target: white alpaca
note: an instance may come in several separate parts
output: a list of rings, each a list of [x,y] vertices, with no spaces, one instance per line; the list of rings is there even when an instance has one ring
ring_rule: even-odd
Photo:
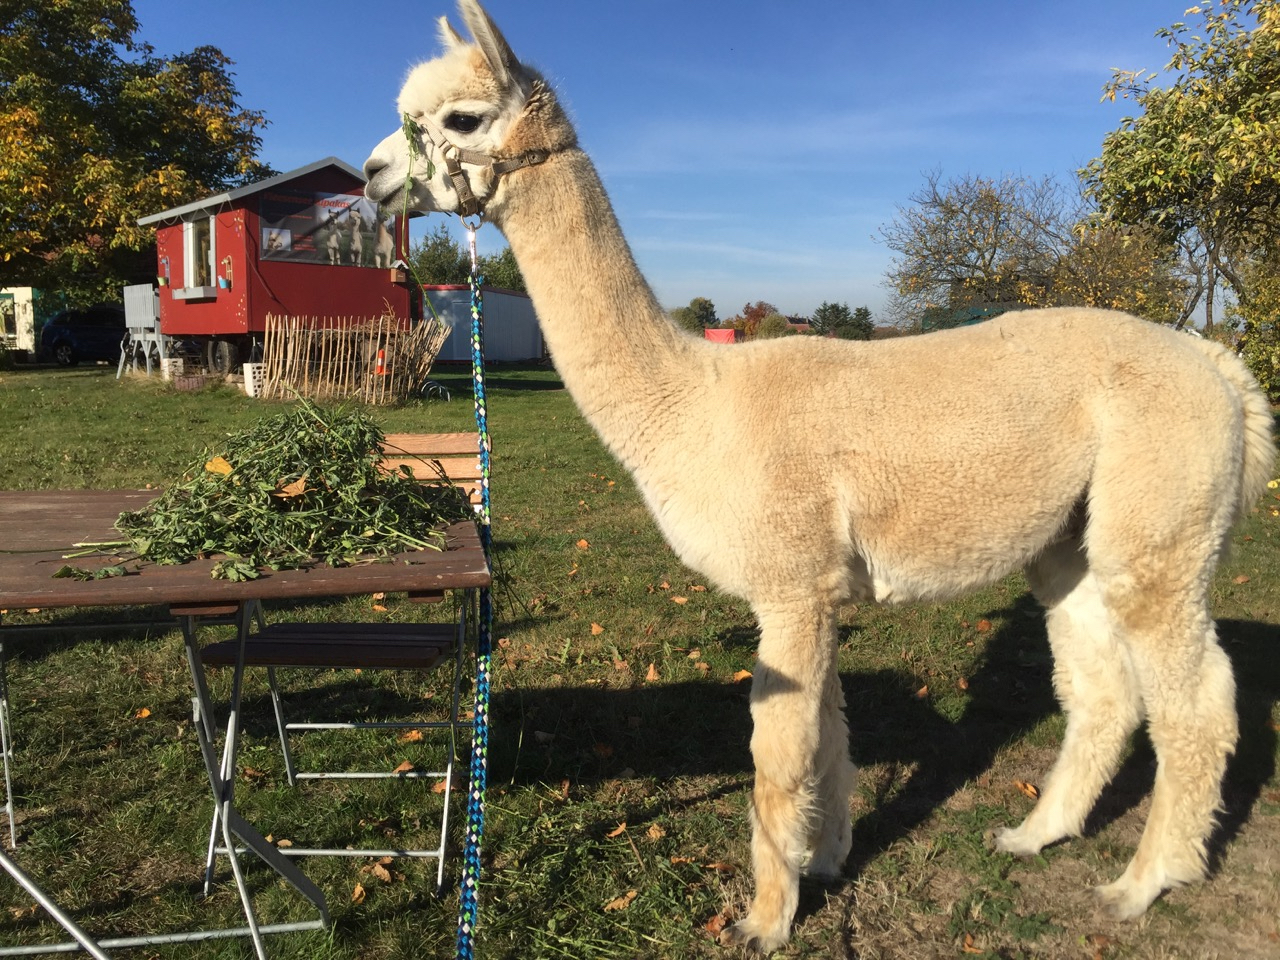
[[[375,219],[376,228],[374,252],[374,267],[390,267],[394,259],[394,241],[391,228],[393,218],[379,214]]]
[[[363,258],[363,244],[362,229],[363,219],[359,209],[351,208],[348,214],[348,227],[350,236],[349,255],[351,264],[360,265]]]
[[[1255,502],[1274,462],[1270,410],[1243,364],[1221,347],[1121,314],[1081,309],[1016,312],[971,328],[875,343],[794,338],[723,347],[685,336],[671,323],[637,270],[595,170],[546,82],[518,60],[476,0],[459,0],[474,46],[441,20],[443,55],[414,69],[400,94],[399,110],[421,130],[415,163],[399,125],[365,163],[370,199],[398,204],[409,177],[409,205],[421,211],[482,212],[512,244],[560,374],[584,414],[636,481],[666,538],[685,563],[752,605],[762,634],[751,694],[755,895],[750,912],[721,938],[767,951],[784,944],[797,906],[799,874],[837,875],[851,847],[849,796],[855,781],[836,663],[838,607],[849,601],[936,600],[978,588],[1023,567],[1047,613],[1056,691],[1069,719],[1062,752],[1030,817],[997,837],[999,849],[1025,855],[1079,832],[1135,729],[1145,718],[1160,761],[1150,814],[1137,853],[1120,878],[1097,892],[1115,915],[1135,918],[1165,889],[1202,876],[1225,764],[1238,736],[1230,664],[1216,641],[1206,594],[1233,521]],[[705,478],[731,475],[738,497],[727,502]],[[932,509],[942,488],[947,509]]]
[[[341,261],[340,254],[340,234],[341,230],[338,213],[332,209],[327,212],[327,220],[328,236],[326,242],[326,251],[330,265],[340,265]]]

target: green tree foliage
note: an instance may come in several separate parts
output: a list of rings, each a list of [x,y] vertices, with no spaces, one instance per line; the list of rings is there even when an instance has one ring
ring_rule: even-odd
[[[843,339],[869,340],[874,332],[874,325],[869,308],[863,306],[851,311],[846,303],[823,302],[815,311],[809,321],[811,330],[821,336],[832,336]]]
[[[205,45],[175,56],[157,56],[151,46],[134,40],[139,24],[129,0],[61,0],[36,3],[0,0],[0,209],[5,227],[0,233],[0,255],[8,282],[44,287],[82,301],[119,295],[119,285],[154,275],[154,230],[137,226],[136,218],[270,175],[272,171],[257,160],[265,116],[240,107],[228,60],[217,48]]]
[[[676,308],[671,311],[671,316],[678,326],[692,333],[699,335],[708,327],[717,325],[718,321],[713,302],[703,297],[695,297],[687,306]]]
[[[451,234],[443,222],[438,222],[434,230],[411,248],[409,258],[415,280],[426,285],[464,285],[469,283],[471,271],[470,253],[460,241]],[[478,268],[486,285],[523,292],[527,287],[509,245],[496,255],[479,256]]]
[[[1198,17],[1199,24],[1176,23],[1157,32],[1172,47],[1172,55],[1162,74],[1118,70],[1104,89],[1104,99],[1131,98],[1140,111],[1105,138],[1101,156],[1082,171],[1088,191],[1105,215],[1122,224],[1148,224],[1200,251],[1209,277],[1201,284],[1210,311],[1218,277],[1223,277],[1242,305],[1252,296],[1249,263],[1266,264],[1265,250],[1275,250],[1280,240],[1280,28],[1280,5],[1274,0],[1221,0],[1190,7],[1186,15]]]
[[[775,312],[763,317],[756,328],[755,339],[773,339],[795,334],[795,332],[784,315]]]

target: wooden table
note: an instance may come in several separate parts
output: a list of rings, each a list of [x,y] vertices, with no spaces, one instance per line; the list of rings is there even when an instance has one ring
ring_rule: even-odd
[[[140,509],[156,495],[155,491],[79,490],[71,491],[0,491],[0,610],[81,606],[166,606],[181,625],[202,722],[194,724],[216,804],[220,807],[225,846],[234,851],[237,838],[298,889],[320,912],[320,920],[303,924],[258,926],[235,854],[230,857],[248,926],[224,931],[203,931],[95,942],[0,850],[0,865],[66,928],[78,946],[96,957],[107,957],[101,948],[208,938],[212,935],[250,935],[259,957],[266,957],[260,933],[313,928],[328,922],[324,894],[235,811],[227,756],[235,756],[240,690],[233,690],[221,762],[215,752],[214,714],[199,659],[196,631],[197,618],[235,615],[241,647],[241,664],[252,608],[261,601],[400,592],[419,595],[487,587],[492,579],[474,523],[462,522],[446,528],[446,550],[403,553],[382,561],[339,567],[318,564],[302,570],[262,571],[257,579],[235,582],[211,578],[213,559],[168,566],[145,562],[127,562],[127,575],[96,580],[55,579],[52,574],[66,564],[90,571],[115,564],[112,554],[66,559],[74,543],[121,540],[113,525],[120,512]],[[11,829],[13,814],[9,787],[10,729],[3,673],[3,633],[0,629],[0,724]]]

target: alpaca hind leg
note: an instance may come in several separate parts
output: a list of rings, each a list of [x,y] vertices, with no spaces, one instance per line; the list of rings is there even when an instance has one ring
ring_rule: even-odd
[[[848,800],[856,786],[857,772],[849,754],[849,737],[843,692],[837,670],[832,669],[821,705],[816,820],[812,825],[812,854],[804,871],[806,875],[819,879],[833,879],[841,874],[852,845],[852,824]]]
[[[1157,632],[1145,632],[1133,639],[1134,659],[1149,720],[1149,731],[1158,761],[1150,813],[1134,857],[1118,880],[1095,891],[1110,914],[1122,919],[1138,917],[1163,890],[1203,878],[1206,867],[1206,844],[1221,806],[1221,786],[1228,758],[1234,750],[1238,731],[1234,681],[1230,661],[1217,642],[1207,610],[1200,609]]]
[[[1130,736],[1142,720],[1141,698],[1128,653],[1116,635],[1097,581],[1089,571],[1079,542],[1073,539],[1051,547],[1027,572],[1034,593],[1045,606],[1049,640],[1054,659],[1053,685],[1068,722],[1058,759],[1045,780],[1038,803],[1020,826],[997,831],[994,844],[999,851],[1022,856],[1035,856],[1045,846],[1069,836],[1078,836],[1103,787],[1113,778]]]
[[[819,807],[818,793],[821,776],[818,761],[823,698],[835,669],[836,644],[834,611],[818,609],[812,601],[791,605],[756,606],[762,636],[751,691],[752,736],[751,747],[756,770],[752,799],[752,857],[756,890],[748,915],[721,933],[721,943],[740,944],[767,954],[785,944],[799,901],[799,875]]]

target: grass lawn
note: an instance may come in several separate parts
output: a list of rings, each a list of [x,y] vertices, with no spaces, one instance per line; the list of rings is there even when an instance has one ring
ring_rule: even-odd
[[[493,497],[499,603],[479,956],[490,959],[727,957],[712,932],[744,909],[750,888],[748,806],[751,777],[747,699],[756,638],[747,605],[704,584],[666,548],[629,479],[599,444],[549,367],[493,369],[489,417],[494,442]],[[1113,923],[1094,910],[1087,887],[1117,877],[1137,843],[1155,770],[1143,734],[1090,822],[1088,834],[1025,862],[986,850],[984,832],[1021,819],[1033,804],[1020,785],[1044,777],[1064,730],[1050,690],[1050,659],[1038,608],[1017,576],[957,603],[849,610],[841,632],[840,663],[860,781],[853,808],[855,845],[844,882],[806,888],[788,957],[1195,958],[1280,956],[1280,706],[1280,505],[1270,493],[1240,529],[1213,591],[1222,642],[1236,665],[1242,726],[1209,883],[1168,893],[1137,923]],[[73,634],[66,624],[104,619],[102,611],[8,611],[5,624],[52,623],[51,631],[9,639],[9,693],[15,728],[20,861],[91,930],[101,934],[235,922],[235,889],[224,881],[208,901],[197,898],[211,803],[191,726],[190,685],[178,632],[165,626]],[[113,367],[0,372],[0,490],[162,485],[227,434],[279,409],[224,387],[188,395],[142,379],[115,380]],[[332,929],[269,938],[272,957],[415,960],[453,956],[458,859],[438,899],[428,863],[325,859],[302,863],[331,899]],[[250,683],[237,795],[249,820],[278,840],[399,843],[439,805],[427,788],[321,784],[287,788],[260,677]],[[348,672],[324,674],[311,698],[406,709],[444,695],[438,679]],[[441,373],[455,399],[373,411],[385,431],[450,431],[473,427],[466,370]],[[0,878],[0,945],[63,938],[7,878]],[[279,608],[288,618],[408,620],[423,609],[395,596]],[[429,764],[430,745],[362,739],[308,747],[310,757],[340,760],[362,750]],[[273,874],[253,866],[249,879],[266,920],[308,917]],[[154,957],[250,957],[247,940],[142,950]],[[1153,477],[1149,508],[1161,510],[1160,480]],[[733,497],[733,477],[707,479]],[[295,690],[318,679],[293,677]]]

